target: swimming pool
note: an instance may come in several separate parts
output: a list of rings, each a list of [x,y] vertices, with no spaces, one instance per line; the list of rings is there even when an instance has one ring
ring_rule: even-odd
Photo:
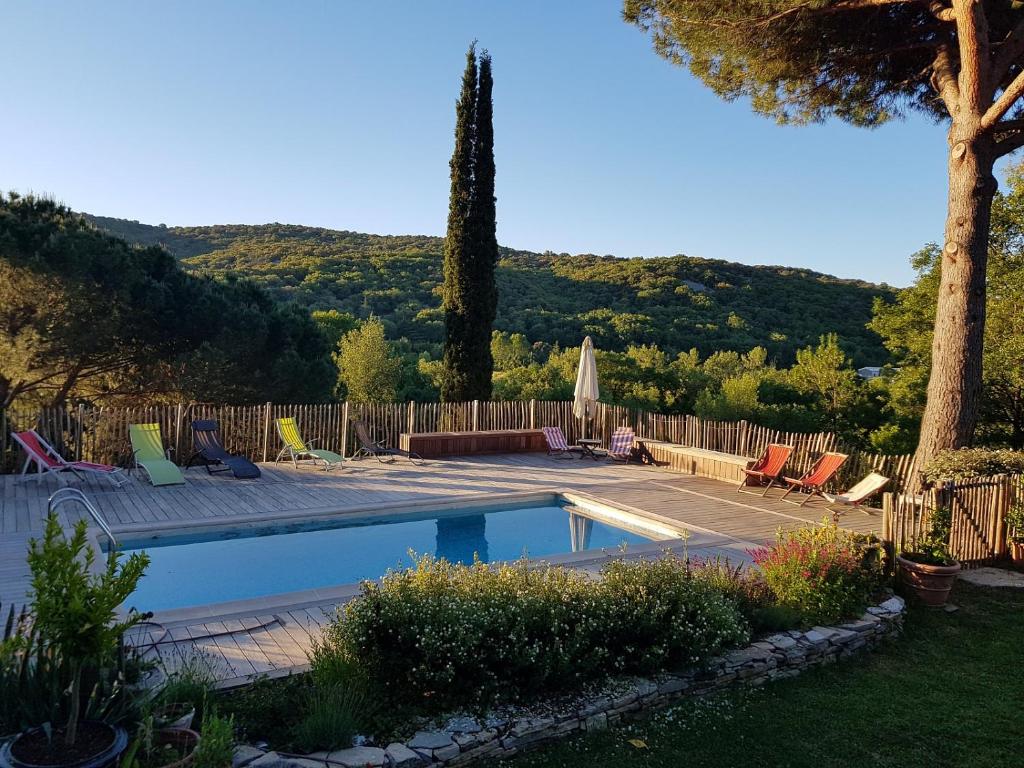
[[[410,552],[432,555],[455,562],[472,562],[475,553],[483,562],[511,561],[521,557],[540,558],[563,553],[609,550],[671,538],[663,529],[626,516],[607,516],[598,509],[584,508],[560,495],[543,499],[466,508],[381,514],[199,532],[162,534],[121,541],[121,550],[126,553],[146,551],[152,562],[127,604],[143,611],[164,611],[349,584],[382,576],[389,568],[407,567],[412,561]]]

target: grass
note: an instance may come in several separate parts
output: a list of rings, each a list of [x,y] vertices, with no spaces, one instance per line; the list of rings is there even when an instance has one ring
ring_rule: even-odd
[[[824,768],[855,765],[916,767],[975,766],[995,768],[1024,765],[1024,591],[975,587],[959,583],[951,600],[961,608],[955,614],[915,607],[907,618],[904,636],[869,656],[856,658],[763,687],[688,701],[643,720],[613,730],[581,736],[506,763],[517,768],[621,768],[697,766]]]

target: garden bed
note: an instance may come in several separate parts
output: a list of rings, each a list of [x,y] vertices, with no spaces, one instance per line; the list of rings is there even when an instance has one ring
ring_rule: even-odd
[[[613,724],[674,703],[686,697],[705,695],[734,685],[759,686],[771,680],[795,676],[807,668],[836,661],[877,645],[882,639],[900,631],[906,607],[901,598],[893,596],[868,609],[858,620],[830,626],[776,633],[712,659],[688,673],[614,679],[585,697],[552,699],[523,708],[501,709],[483,717],[453,717],[439,727],[420,730],[409,740],[376,746],[367,745],[308,755],[291,755],[244,746],[237,749],[234,768],[311,768],[325,762],[349,768],[368,766],[460,765],[483,758],[511,757],[519,752],[581,732],[602,730]]]

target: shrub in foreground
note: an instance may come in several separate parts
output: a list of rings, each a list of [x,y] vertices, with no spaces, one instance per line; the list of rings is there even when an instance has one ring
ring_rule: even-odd
[[[379,582],[363,582],[361,597],[345,605],[328,628],[311,661],[314,674],[340,660],[360,666],[372,686],[389,699],[413,699],[436,707],[478,705],[576,686],[582,681],[616,673],[643,673],[694,665],[723,649],[747,641],[750,632],[734,603],[711,585],[696,578],[685,562],[671,557],[651,562],[614,561],[605,566],[599,579],[561,567],[529,568],[525,561],[491,567],[484,564],[458,565],[424,556],[412,569],[390,573]]]
[[[778,532],[775,544],[755,550],[751,553],[765,583],[772,592],[778,604],[795,610],[806,624],[829,623],[860,613],[864,609],[872,595],[884,584],[883,551],[880,544],[863,536],[845,531],[826,519],[821,526],[802,528],[792,532]]]

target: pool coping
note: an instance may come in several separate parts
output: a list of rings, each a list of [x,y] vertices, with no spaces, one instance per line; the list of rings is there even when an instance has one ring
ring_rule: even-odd
[[[288,511],[266,515],[247,515],[191,521],[185,527],[168,521],[112,526],[111,531],[117,539],[146,535],[202,533],[222,529],[238,530],[291,522],[341,519],[386,517],[398,512],[457,511],[462,508],[493,504],[539,501],[561,498],[611,522],[643,521],[643,526],[668,537],[648,544],[632,545],[626,551],[605,549],[563,553],[528,559],[531,566],[564,565],[590,571],[613,559],[637,559],[671,553],[682,554],[690,549],[708,547],[741,548],[741,553],[756,544],[720,532],[680,522],[664,516],[584,492],[555,487],[543,490],[469,494],[453,499],[440,496],[414,501],[382,502],[340,510],[335,506]],[[356,582],[153,612],[152,620],[168,628],[199,623],[208,623],[320,606],[339,605],[359,595],[360,583]],[[98,569],[105,562],[107,537],[100,528],[94,526],[89,529],[90,541],[98,556],[95,565]]]

